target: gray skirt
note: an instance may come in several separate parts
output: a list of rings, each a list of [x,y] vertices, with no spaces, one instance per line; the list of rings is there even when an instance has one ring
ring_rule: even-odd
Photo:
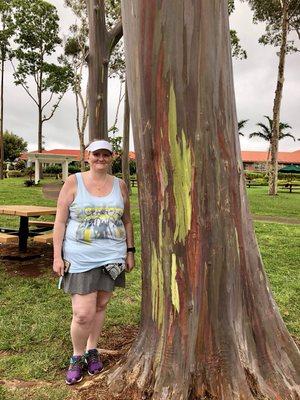
[[[114,291],[115,287],[125,287],[125,271],[121,272],[121,273],[114,281],[111,277],[104,269],[103,267],[99,267],[85,272],[79,273],[66,273],[63,278],[62,282],[62,286],[65,293],[76,294],[86,294],[99,291],[105,291],[110,292]]]

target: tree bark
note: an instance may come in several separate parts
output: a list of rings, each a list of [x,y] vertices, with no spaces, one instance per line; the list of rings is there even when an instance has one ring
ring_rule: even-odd
[[[5,55],[3,54],[3,50],[1,50],[2,54],[1,69],[1,97],[0,102],[1,100],[0,113],[1,113],[0,118],[0,169],[0,180],[4,179],[4,170],[3,166],[4,162],[4,146],[3,131],[4,123],[3,125],[4,111],[4,75]]]
[[[131,192],[130,178],[129,161],[129,144],[130,122],[130,112],[128,94],[127,82],[125,82],[125,87],[124,108],[124,112],[123,135],[123,142],[122,165],[122,171],[123,179],[125,182],[128,188],[129,192]]]
[[[89,129],[90,141],[98,138],[107,139],[107,90],[108,68],[108,62],[109,62],[107,50],[107,33],[105,23],[105,6],[103,0],[88,1],[89,29],[89,55],[88,59],[89,71]]]
[[[269,174],[269,195],[277,195],[278,164],[278,157],[279,135],[280,116],[280,112],[283,88],[284,82],[285,62],[287,49],[288,19],[288,0],[283,0],[282,19],[282,39],[279,58],[278,72],[278,76],[276,89],[273,108],[273,120],[271,142],[270,141],[271,158]]]
[[[139,177],[143,273],[142,318],[139,336],[129,353],[126,361],[116,366],[108,381],[112,395],[130,399],[175,400],[199,399],[238,400],[266,399],[273,400],[299,400],[300,359],[298,350],[287,330],[272,297],[262,263],[248,209],[240,152],[234,95],[227,4],[226,0],[197,1],[193,0],[123,0],[122,4],[129,97]]]
[[[109,61],[111,52],[122,36],[122,23],[119,21],[111,31],[107,31],[105,17],[105,4],[104,0],[86,0],[88,8],[89,30],[89,54],[88,58],[89,74],[89,137],[90,141],[96,139],[108,139],[107,124],[107,97],[108,69]]]

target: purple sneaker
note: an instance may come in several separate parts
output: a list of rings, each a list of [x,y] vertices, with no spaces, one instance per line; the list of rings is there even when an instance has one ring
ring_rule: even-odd
[[[77,383],[81,381],[83,377],[83,372],[85,364],[83,356],[72,356],[70,360],[70,365],[66,375],[66,382],[69,386],[70,385]]]
[[[85,358],[87,365],[88,374],[90,375],[94,375],[100,373],[100,372],[103,368],[103,365],[100,359],[100,357],[99,353],[97,349],[90,349],[92,350],[88,350],[85,354]]]

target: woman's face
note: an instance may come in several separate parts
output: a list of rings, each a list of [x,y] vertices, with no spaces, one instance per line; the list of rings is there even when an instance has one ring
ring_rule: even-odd
[[[98,171],[108,170],[112,160],[112,155],[109,150],[104,149],[100,149],[93,152],[89,152],[88,161],[90,165],[90,168],[95,170]]]

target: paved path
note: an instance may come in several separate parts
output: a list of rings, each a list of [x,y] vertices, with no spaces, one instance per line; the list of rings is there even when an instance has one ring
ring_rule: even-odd
[[[258,221],[270,222],[277,223],[288,224],[292,224],[296,225],[300,224],[300,218],[292,217],[288,217],[272,216],[254,215],[256,214],[252,215],[253,220]]]
[[[56,183],[55,183],[43,185],[42,190],[43,194],[46,199],[57,200],[59,193],[63,184],[60,182]]]

